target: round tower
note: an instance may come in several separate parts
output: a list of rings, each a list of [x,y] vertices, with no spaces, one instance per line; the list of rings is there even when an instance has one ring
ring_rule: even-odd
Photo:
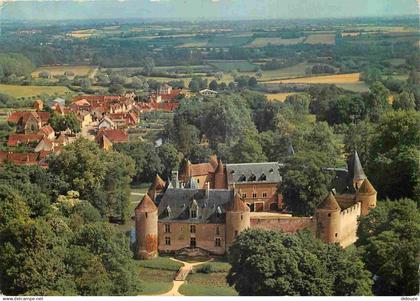
[[[142,200],[136,208],[135,211],[136,234],[137,244],[137,250],[136,254],[138,259],[151,259],[157,256],[158,252],[158,210],[156,206],[147,193]]]
[[[226,232],[226,251],[231,246],[237,236],[243,231],[250,227],[250,210],[249,208],[238,193],[235,193],[232,201],[226,211],[226,228],[225,226]]]
[[[326,243],[334,243],[339,241],[340,237],[340,215],[341,209],[335,198],[334,194],[331,191],[328,196],[324,200],[316,209],[317,237]]]
[[[227,187],[227,185],[225,179],[226,179],[224,170],[224,166],[221,160],[219,160],[217,168],[215,173],[215,177],[214,188],[217,189],[226,189]]]
[[[356,202],[361,202],[361,215],[364,216],[368,214],[369,210],[374,208],[376,207],[377,197],[377,192],[372,185],[368,179],[365,179],[359,189],[357,190],[356,195]]]

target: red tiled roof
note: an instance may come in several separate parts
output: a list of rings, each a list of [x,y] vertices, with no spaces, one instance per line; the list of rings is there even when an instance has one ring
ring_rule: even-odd
[[[17,123],[22,119],[23,123],[27,123],[25,122],[31,117],[32,117],[38,120],[40,119],[42,124],[47,124],[50,117],[50,114],[47,112],[40,112],[24,111],[20,111],[18,112],[13,112],[9,117],[7,120],[8,122]]]
[[[12,162],[12,163],[22,165],[20,164],[31,165],[38,164],[39,154],[40,153],[28,153],[30,152],[20,153],[8,152],[0,151],[0,163],[2,163],[7,161]]]
[[[120,129],[108,129],[102,128],[98,133],[95,139],[98,143],[104,135],[105,136],[113,143],[123,143],[128,142],[128,134],[124,131]]]
[[[8,139],[7,145],[10,146],[16,146],[19,144],[27,144],[35,142],[39,143],[38,142],[42,139],[44,135],[40,134],[11,134]]]
[[[39,133],[48,136],[54,133],[54,129],[49,124],[45,126],[40,129]]]

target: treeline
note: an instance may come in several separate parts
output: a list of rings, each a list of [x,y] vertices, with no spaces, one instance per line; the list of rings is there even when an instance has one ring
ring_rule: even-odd
[[[0,82],[6,83],[16,81],[17,78],[24,76],[29,76],[33,69],[34,69],[34,65],[32,63],[28,58],[21,54],[15,53],[0,53]]]
[[[123,218],[128,206],[129,185],[134,167],[130,159],[116,152],[104,153],[92,142],[80,140],[65,148],[61,154],[49,160],[50,169],[46,170],[36,166],[18,166],[10,164],[3,165],[0,175],[0,268],[0,290],[4,295],[138,295],[141,290],[136,269],[131,260],[130,238],[108,223],[108,216]]]

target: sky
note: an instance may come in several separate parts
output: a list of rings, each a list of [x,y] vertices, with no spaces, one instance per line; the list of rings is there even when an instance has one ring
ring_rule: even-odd
[[[3,20],[8,19],[55,20],[82,19],[97,19],[120,18],[195,20],[212,19],[220,20],[249,19],[292,19],[315,18],[332,18],[366,16],[387,16],[412,15],[419,11],[418,6],[420,0],[63,0],[59,1],[37,0],[30,1],[22,0],[0,0],[0,3],[7,1],[7,5],[3,7],[1,16]]]

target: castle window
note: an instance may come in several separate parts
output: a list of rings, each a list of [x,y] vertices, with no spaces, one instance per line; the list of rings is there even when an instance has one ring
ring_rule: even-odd
[[[331,217],[331,213],[328,213],[328,217]]]
[[[266,198],[267,196],[267,192],[263,192],[262,195],[263,198]]]
[[[165,224],[164,227],[164,232],[166,233],[170,233],[171,231],[170,225],[169,224]]]
[[[239,182],[243,182],[246,181],[246,177],[243,173],[239,178],[238,180]]]
[[[197,183],[200,183],[200,179],[197,179]]]
[[[338,233],[335,233],[335,237],[338,237]]]
[[[234,232],[234,237],[236,238],[238,235],[238,231],[236,229]]]
[[[170,219],[171,215],[171,209],[169,205],[168,205],[166,209],[167,213],[167,217],[169,217]]]
[[[243,215],[241,213],[241,220],[243,220]]]
[[[197,210],[191,210],[191,218],[197,218]]]
[[[247,196],[246,192],[245,194],[244,192],[242,195],[243,198],[246,198]]]
[[[171,245],[171,238],[169,237],[165,237],[165,245]]]
[[[190,240],[190,246],[191,248],[195,248],[196,246],[196,238],[195,237],[191,237]]]
[[[220,238],[216,238],[215,241],[215,245],[216,247],[220,247],[221,245],[221,239]]]
[[[221,216],[222,212],[220,206],[218,206],[216,212],[216,216],[219,217]]]
[[[262,181],[266,181],[266,175],[264,173],[260,176],[259,180]]]
[[[256,198],[257,197],[257,193],[255,192],[253,192],[252,195],[253,198]]]
[[[216,235],[219,235],[220,233],[220,228],[218,225],[216,228]]]
[[[194,225],[190,225],[190,233],[196,233],[196,226]]]

